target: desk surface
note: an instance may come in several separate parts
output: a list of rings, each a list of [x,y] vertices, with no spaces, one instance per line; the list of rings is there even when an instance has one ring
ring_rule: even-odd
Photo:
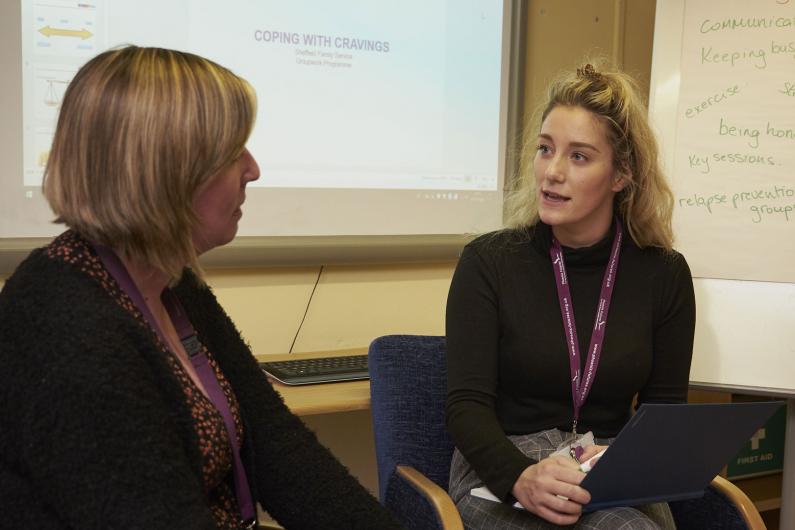
[[[370,389],[369,380],[290,386],[271,380],[274,388],[281,394],[291,411],[297,415],[302,416],[361,410],[368,410],[370,406]],[[359,348],[296,354],[262,355],[256,356],[259,361],[273,361],[362,354],[367,353],[367,347]]]

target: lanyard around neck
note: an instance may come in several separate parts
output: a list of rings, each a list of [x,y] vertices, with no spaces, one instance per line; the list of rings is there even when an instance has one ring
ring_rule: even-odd
[[[196,333],[179,300],[170,289],[166,289],[161,298],[178,335],[201,382],[207,392],[209,398],[224,420],[232,453],[232,469],[236,496],[243,521],[255,520],[256,514],[250,490],[236,440],[236,428],[229,404],[211,365],[201,346]],[[104,266],[122,289],[130,298],[157,334],[164,345],[169,344],[163,332],[123,263],[110,248],[95,244],[94,247]]]
[[[580,372],[581,356],[576,327],[572,301],[562,248],[558,240],[553,236],[550,255],[555,273],[555,278],[561,313],[569,355],[572,400],[574,409],[572,431],[575,436],[580,411],[588,396],[598,367],[606,329],[606,323],[613,292],[623,234],[621,221],[615,218],[615,233],[609,261],[604,274],[589,349],[587,355],[584,380]]]

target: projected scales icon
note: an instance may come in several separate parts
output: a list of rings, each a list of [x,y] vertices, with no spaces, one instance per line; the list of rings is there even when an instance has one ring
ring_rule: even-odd
[[[26,66],[28,79],[32,82],[31,106],[26,106],[26,112],[32,112],[35,117],[30,143],[25,147],[32,149],[32,158],[25,157],[28,161],[25,181],[25,185],[38,185],[47,161],[54,125],[64,92],[78,66],[95,53],[96,43],[95,30],[96,4],[66,0],[50,0],[46,3],[36,3],[33,7],[33,16],[28,29],[33,38],[34,52],[32,64]]]

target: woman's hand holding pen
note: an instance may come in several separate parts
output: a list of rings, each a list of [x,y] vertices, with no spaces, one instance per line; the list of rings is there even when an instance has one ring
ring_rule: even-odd
[[[552,523],[559,525],[568,525],[576,523],[581,514],[582,506],[590,502],[590,494],[578,485],[586,475],[579,470],[579,465],[574,459],[558,456],[552,456],[526,468],[519,477],[511,490],[513,495],[525,509]]]

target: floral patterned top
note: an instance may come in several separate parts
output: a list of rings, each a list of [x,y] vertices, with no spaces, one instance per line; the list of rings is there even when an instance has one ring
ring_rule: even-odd
[[[192,416],[202,459],[203,486],[208,500],[208,505],[219,529],[241,529],[240,511],[234,494],[232,472],[232,456],[228,433],[223,418],[217,409],[192,380],[176,357],[163,342],[128,295],[119,285],[103,264],[91,244],[71,229],[55,239],[47,248],[48,257],[69,263],[97,281],[110,297],[133,316],[142,326],[150,330],[184,392],[184,398]],[[235,443],[240,447],[243,437],[243,427],[239,412],[238,404],[230,385],[210,352],[202,344],[202,348],[217,378],[231,410],[236,428]]]

